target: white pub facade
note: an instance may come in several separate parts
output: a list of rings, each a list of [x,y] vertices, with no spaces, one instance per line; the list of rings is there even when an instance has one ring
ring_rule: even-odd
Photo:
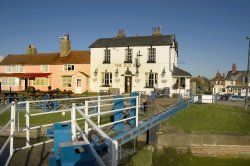
[[[119,93],[128,93],[134,91],[143,91],[148,93],[156,89],[168,89],[169,94],[171,97],[173,93],[180,93],[185,96],[190,96],[190,74],[176,67],[177,66],[178,52],[178,46],[174,35],[161,35],[160,30],[156,29],[151,36],[145,36],[125,37],[124,32],[120,30],[115,38],[103,38],[97,39],[94,43],[90,45],[91,58],[90,81],[90,91],[97,92],[109,90],[111,88],[115,88],[119,90]]]

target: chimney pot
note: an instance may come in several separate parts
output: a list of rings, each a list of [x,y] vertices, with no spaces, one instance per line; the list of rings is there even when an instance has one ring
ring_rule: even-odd
[[[233,63],[232,66],[232,72],[233,74],[236,73],[237,69],[236,63]]]
[[[153,27],[152,30],[152,36],[161,36],[162,35],[161,32],[161,27]]]
[[[115,37],[120,38],[124,38],[125,36],[124,30],[122,29],[120,29],[119,31],[118,29],[117,36]]]
[[[37,54],[37,49],[35,45],[34,44],[30,44],[30,46],[29,44],[26,50],[26,54]]]
[[[71,47],[71,43],[70,38],[68,33],[66,33],[62,36],[64,37],[59,38],[61,39],[60,44],[60,57],[64,57],[68,56],[69,52],[70,54]]]

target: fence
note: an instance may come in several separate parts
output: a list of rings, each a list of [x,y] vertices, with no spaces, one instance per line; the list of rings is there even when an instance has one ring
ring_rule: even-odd
[[[12,102],[11,104],[6,107],[2,110],[0,111],[0,115],[7,111],[10,107],[11,109],[11,116],[9,121],[4,125],[0,131],[0,134],[3,133],[6,128],[10,128],[10,132],[9,136],[2,147],[1,148],[0,153],[0,157],[4,151],[7,147],[8,144],[10,144],[9,149],[9,154],[6,162],[5,163],[6,166],[8,165],[14,153],[14,145],[13,147],[14,143],[13,136],[15,129],[15,102]]]

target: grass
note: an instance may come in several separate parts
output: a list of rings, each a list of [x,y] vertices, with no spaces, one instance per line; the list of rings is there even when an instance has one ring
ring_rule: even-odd
[[[62,113],[44,114],[46,115],[34,116],[30,117],[30,127],[40,125],[50,124],[51,123],[64,121],[71,120],[71,114],[70,112],[66,112],[65,115],[62,115]],[[0,116],[0,126],[4,126],[10,119],[10,111],[7,111]],[[25,111],[21,111],[19,117],[20,115],[19,123],[20,121],[20,127],[25,127],[26,123],[26,119],[25,116],[26,112]],[[104,115],[101,119],[101,124],[109,123],[110,122],[110,118],[109,115]],[[94,117],[90,119],[97,124],[97,117]],[[76,113],[76,118],[82,118],[82,116],[78,113]],[[40,113],[37,111],[33,111],[32,114],[35,113]],[[16,122],[17,120],[17,114],[16,116]],[[82,125],[84,124],[83,122]]]
[[[250,164],[250,159],[248,158],[226,158],[204,157],[196,157],[192,155],[190,151],[187,152],[183,154],[177,154],[176,150],[172,148],[169,148],[157,149],[153,152],[149,150],[144,148],[145,149],[140,150],[132,157],[130,162],[127,162],[121,165],[126,166],[152,166],[150,165],[157,166],[212,166],[244,166],[249,166]]]
[[[153,155],[151,151],[147,149],[143,149],[143,150],[138,151],[138,153],[137,153],[132,157],[131,161],[131,165],[136,166],[151,166],[152,164]]]
[[[169,127],[183,130],[187,132],[199,132],[214,133],[227,134],[246,135],[250,135],[250,111],[245,111],[241,108],[217,104],[193,104],[188,108],[183,111],[178,113],[173,117],[161,124],[161,129],[163,130],[169,128]]]

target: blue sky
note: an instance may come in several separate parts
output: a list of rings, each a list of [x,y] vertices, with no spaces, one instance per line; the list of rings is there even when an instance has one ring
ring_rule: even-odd
[[[59,52],[59,38],[65,31],[71,34],[72,50],[84,50],[98,38],[109,37],[114,37],[118,29],[125,29],[126,36],[143,35],[151,35],[152,27],[161,26],[161,30],[163,34],[175,34],[179,45],[179,67],[188,71],[194,76],[201,75],[211,78],[215,75],[216,71],[226,72],[231,69],[232,63],[236,63],[239,70],[246,70],[247,65],[248,45],[246,37],[250,35],[250,0],[144,0],[58,0],[0,0],[0,56],[5,56],[8,54],[15,54],[24,53],[28,44],[35,44],[39,52]]]

